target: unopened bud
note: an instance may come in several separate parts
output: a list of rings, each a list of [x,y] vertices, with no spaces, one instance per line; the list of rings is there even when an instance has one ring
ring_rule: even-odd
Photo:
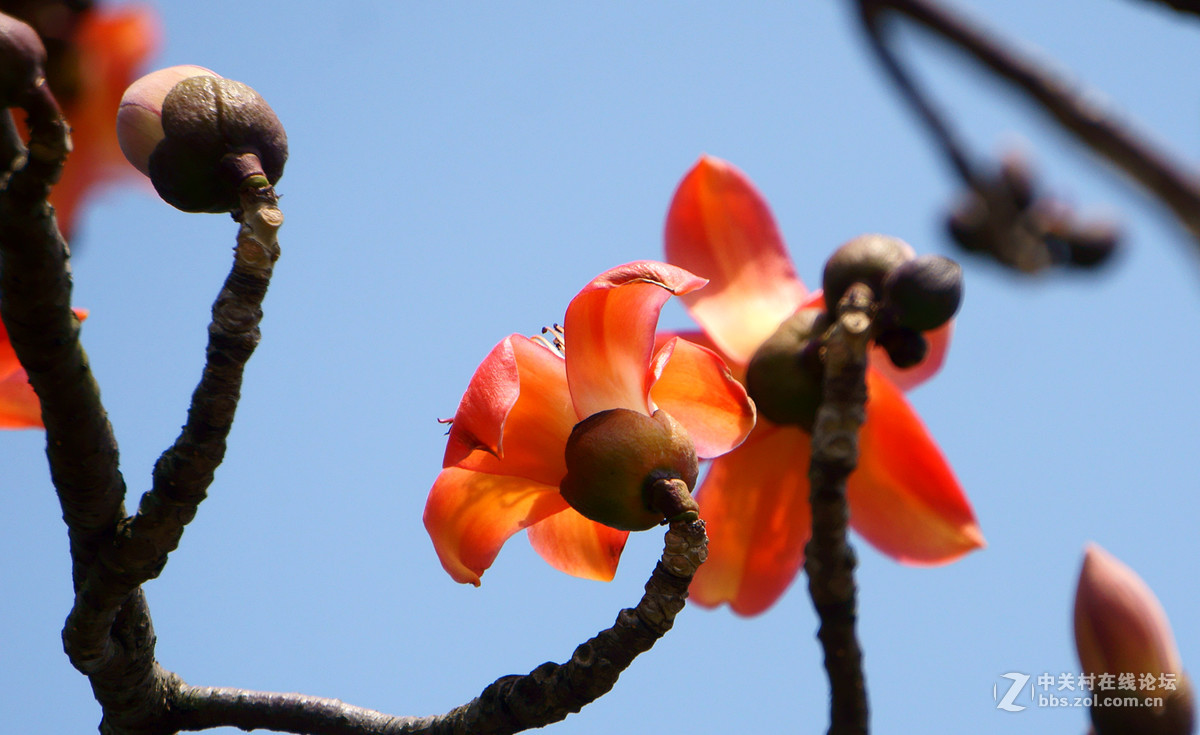
[[[928,331],[941,326],[951,319],[960,306],[963,288],[962,268],[951,259],[937,255],[924,255],[899,265],[884,280],[881,297],[885,307],[891,311],[900,325],[919,331]]]
[[[661,409],[650,416],[628,409],[616,408],[594,414],[575,426],[566,444],[567,473],[560,485],[560,491],[565,500],[578,512],[589,519],[621,530],[634,531],[649,529],[664,522],[666,509],[676,510],[677,504],[664,504],[659,496],[661,480],[681,480],[689,490],[694,488],[698,475],[698,463],[693,444],[685,428]]]
[[[118,118],[118,131],[123,151],[133,164],[149,176],[161,198],[179,209],[191,212],[224,212],[238,207],[238,187],[246,179],[257,174],[273,185],[281,177],[287,156],[287,136],[275,113],[259,94],[247,85],[220,77],[201,67],[176,67],[146,76],[127,89]]]
[[[870,287],[875,296],[879,295],[884,280],[889,273],[903,263],[915,257],[915,252],[908,244],[897,238],[876,234],[866,234],[855,238],[841,245],[827,261],[823,276],[823,283],[825,303],[831,311],[836,309],[838,302],[853,283],[860,282]]]
[[[754,401],[760,415],[777,424],[798,426],[811,432],[822,394],[823,367],[817,351],[820,336],[828,325],[827,312],[816,308],[801,309],[782,324],[757,350],[749,362],[746,375],[746,391]]]
[[[913,329],[902,326],[893,326],[883,331],[876,339],[876,343],[886,351],[890,360],[897,368],[904,369],[914,367],[924,359],[928,351],[928,342],[921,333]]]
[[[13,17],[0,13],[0,98],[8,105],[20,104],[45,76],[46,51],[40,38],[31,26]]]
[[[1150,735],[1187,735],[1193,732],[1194,700],[1167,617],[1160,603],[1142,579],[1128,567],[1096,545],[1087,548],[1075,598],[1074,621],[1076,645],[1083,671],[1096,677],[1107,676],[1118,685],[1107,695],[1093,687],[1097,698],[1091,712],[1096,735],[1139,733]],[[1133,688],[1120,684],[1119,676],[1132,673],[1139,679]],[[1135,704],[1124,701],[1128,696],[1143,700]]]

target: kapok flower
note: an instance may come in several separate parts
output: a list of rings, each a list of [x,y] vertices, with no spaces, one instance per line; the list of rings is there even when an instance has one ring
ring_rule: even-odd
[[[10,341],[5,325],[0,321],[0,429],[12,429],[43,428],[40,403],[37,396],[29,382],[27,374],[20,364]],[[82,321],[87,318],[87,310],[75,309],[76,316]]]
[[[681,297],[704,333],[682,336],[714,347],[741,380],[754,351],[797,309],[822,305],[821,292],[809,293],[795,272],[766,202],[743,173],[724,161],[704,156],[683,179],[672,201],[665,225],[666,256],[670,262],[711,280],[707,289]],[[908,564],[930,565],[950,562],[985,544],[972,511],[950,467],[900,390],[921,382],[941,366],[949,336],[949,325],[925,334],[930,350],[925,360],[903,371],[894,367],[880,348],[874,348],[867,379],[869,399],[860,441],[860,464],[847,483],[851,526],[883,553]],[[714,461],[697,494],[701,516],[708,523],[709,557],[691,584],[691,599],[709,607],[728,602],[741,615],[761,614],[781,596],[804,562],[804,547],[811,534],[808,470],[812,437],[800,428],[776,425],[760,416],[752,435],[738,449]]]
[[[54,206],[61,231],[68,236],[73,228],[79,205],[101,185],[134,173],[126,163],[118,146],[115,126],[119,102],[126,88],[138,76],[145,61],[158,47],[159,30],[155,14],[147,8],[133,7],[109,9],[99,6],[83,13],[69,40],[76,57],[76,77],[65,81],[59,86],[51,84],[71,128],[73,149],[50,196],[50,203]]]
[[[1076,645],[1082,669],[1093,681],[1091,688],[1098,696],[1091,712],[1097,735],[1135,732],[1156,735],[1180,735],[1193,732],[1194,706],[1190,686],[1165,612],[1153,592],[1134,571],[1097,545],[1088,544],[1075,595],[1074,622]],[[1127,706],[1124,698],[1129,696],[1143,698],[1162,698],[1162,707],[1148,706],[1145,702]],[[1113,694],[1112,698],[1102,696],[1106,690]],[[1105,702],[1120,703],[1102,707]]]
[[[754,424],[754,408],[741,387],[715,352],[682,339],[669,340],[655,350],[655,333],[659,312],[670,296],[688,293],[704,285],[706,281],[670,264],[641,261],[614,268],[597,277],[570,302],[556,350],[543,339],[512,335],[498,343],[473,375],[453,420],[441,471],[429,494],[423,520],[443,566],[456,581],[477,585],[507,539],[524,528],[534,549],[553,566],[572,575],[606,581],[612,579],[628,533],[587,519],[568,504],[558,489],[567,474],[566,447],[575,425],[610,409],[625,409],[649,416],[661,408],[686,429],[700,458],[717,456],[741,444]]]

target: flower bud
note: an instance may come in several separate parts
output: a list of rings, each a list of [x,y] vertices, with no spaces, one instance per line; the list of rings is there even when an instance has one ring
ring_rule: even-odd
[[[192,76],[218,76],[208,68],[192,65],[179,65],[155,71],[140,78],[127,88],[120,102],[117,119],[117,134],[120,147],[127,160],[146,176],[150,175],[149,162],[151,154],[165,136],[162,121],[162,108],[164,99],[177,83]]]
[[[747,392],[754,401],[760,415],[777,424],[799,426],[811,432],[822,394],[823,367],[817,351],[820,335],[828,325],[828,318],[825,311],[815,308],[806,308],[798,311],[783,323],[757,350],[749,362],[745,380]]]
[[[1121,237],[1120,228],[1112,222],[1098,221],[1075,227],[1065,239],[1068,250],[1068,257],[1073,266],[1092,267],[1105,263],[1117,251]]]
[[[919,331],[928,331],[941,326],[951,319],[960,306],[963,288],[962,268],[951,259],[937,255],[923,255],[900,265],[890,272],[884,280],[880,296],[886,307],[893,312],[898,324]]]
[[[689,490],[694,488],[698,475],[698,463],[693,444],[686,430],[663,410],[657,410],[652,417],[630,409],[616,408],[595,414],[576,425],[567,441],[566,456],[567,473],[560,485],[560,493],[574,509],[589,519],[622,530],[633,531],[650,529],[665,520],[664,511],[656,507],[651,491],[656,481],[664,479],[681,479]]]
[[[188,212],[223,212],[238,207],[238,187],[248,176],[263,175],[271,185],[280,179],[287,156],[287,137],[276,115],[258,93],[243,83],[223,78],[202,67],[175,67],[146,76],[127,89],[118,117],[118,136],[127,158],[150,178],[160,196],[175,207]]]
[[[1093,684],[1096,702],[1091,711],[1096,735],[1134,732],[1152,735],[1184,735],[1192,732],[1194,716],[1193,696],[1165,612],[1151,590],[1131,569],[1096,545],[1090,545],[1086,551],[1075,597],[1074,620],[1076,645],[1083,671],[1096,677],[1107,676],[1112,688],[1107,691]],[[1122,703],[1124,697],[1162,698],[1162,706],[1135,706]],[[1136,677],[1136,688],[1121,687],[1119,676],[1124,674]],[[1153,686],[1142,686],[1143,677],[1153,677]]]
[[[44,68],[46,61],[46,51],[40,38],[31,26],[13,17],[0,13],[0,98],[8,105],[21,104],[26,95],[30,93],[44,76]]]
[[[876,234],[867,234],[855,238],[841,245],[827,261],[823,275],[824,301],[831,312],[835,310],[839,301],[852,284],[856,282],[866,283],[878,297],[884,280],[889,273],[901,264],[915,257],[915,252],[908,244],[897,238]]]
[[[889,358],[896,367],[902,369],[914,367],[924,359],[928,351],[928,343],[921,333],[913,329],[902,326],[894,326],[884,330],[876,339],[876,343],[886,351]]]

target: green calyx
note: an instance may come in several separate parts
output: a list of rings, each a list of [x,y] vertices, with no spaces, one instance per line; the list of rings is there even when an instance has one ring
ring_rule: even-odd
[[[617,408],[594,414],[575,426],[567,442],[566,451],[567,474],[560,484],[560,492],[569,505],[587,518],[620,530],[637,531],[651,528],[688,512],[687,503],[679,498],[678,483],[682,482],[687,491],[694,487],[698,476],[698,463],[692,441],[685,428],[661,409],[650,416],[629,409]]]

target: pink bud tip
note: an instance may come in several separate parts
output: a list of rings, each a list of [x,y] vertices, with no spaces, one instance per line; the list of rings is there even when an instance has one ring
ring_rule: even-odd
[[[162,122],[162,108],[164,99],[173,87],[184,79],[196,76],[221,76],[206,68],[194,65],[180,65],[159,70],[143,76],[127,88],[121,100],[117,117],[117,134],[120,147],[127,160],[143,174],[149,176],[149,161],[151,153],[164,137]]]

